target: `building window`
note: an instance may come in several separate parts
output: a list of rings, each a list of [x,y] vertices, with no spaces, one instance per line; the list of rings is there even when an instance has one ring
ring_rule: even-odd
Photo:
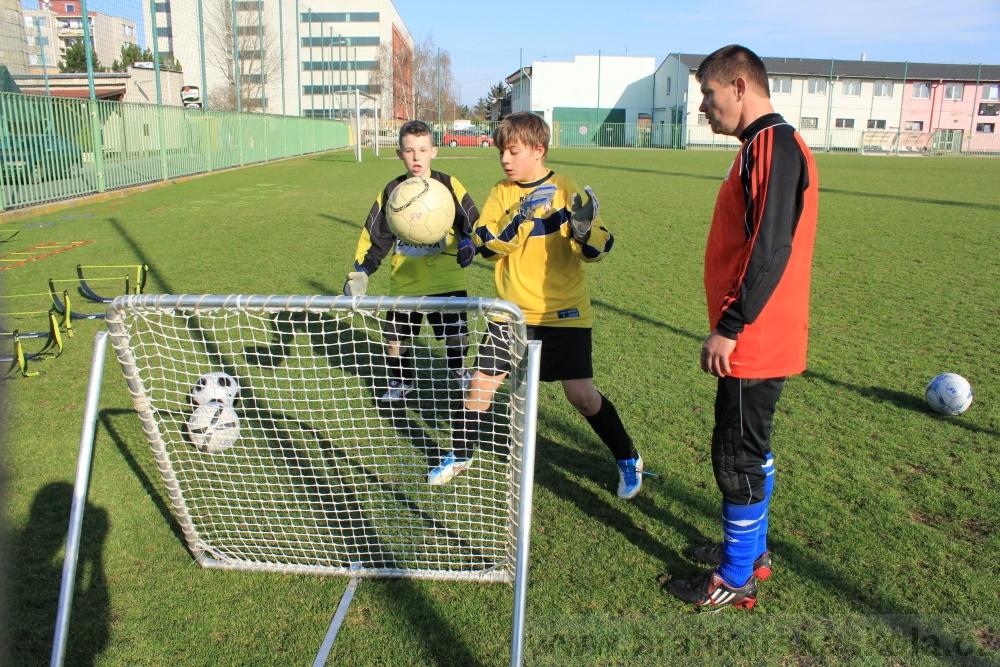
[[[303,61],[303,71],[368,71],[375,70],[379,64],[375,61]]]
[[[825,95],[827,88],[827,81],[823,79],[809,79],[807,85],[807,94],[814,95]]]
[[[235,3],[237,11],[252,11],[256,12],[263,11],[263,0],[239,0]]]
[[[950,83],[945,85],[945,89],[944,98],[947,100],[962,100],[964,93],[964,83]]]
[[[978,115],[983,116],[1000,116],[1000,104],[994,103],[980,103],[978,111]]]
[[[839,129],[854,129],[854,119],[840,118],[835,119],[835,127]]]
[[[983,85],[982,100],[996,101],[1000,99],[1000,84]]]
[[[882,130],[886,129],[886,120],[881,120],[869,119],[867,123],[867,128],[870,129]]]
[[[852,96],[856,97],[861,95],[861,81],[847,81],[843,81],[842,90],[842,94],[846,96]]]
[[[75,11],[75,5],[73,4],[66,4],[65,7],[66,7],[66,11],[67,13],[71,13]]]
[[[168,26],[169,27],[158,27],[156,31],[158,37],[172,37],[172,28]],[[256,26],[253,26],[254,30],[256,31]],[[241,32],[243,27],[240,25]]]
[[[818,126],[818,117],[802,117],[800,120],[800,129],[816,129]]]
[[[771,94],[791,94],[791,77],[775,77],[772,79]]]
[[[671,77],[667,77],[666,89],[666,93],[667,95],[671,95],[672,85],[672,79]]]
[[[170,13],[171,10],[169,2],[163,2],[161,3],[154,3],[154,8],[157,13]]]
[[[307,48],[311,46],[316,47],[341,46],[380,46],[380,38],[377,36],[343,36],[339,35],[331,36],[330,35],[321,37],[315,36],[311,38],[307,37],[301,37],[302,47]]]
[[[379,22],[379,12],[332,12],[320,13],[315,12],[311,13],[302,13],[300,18],[302,23],[333,23],[356,22]]]
[[[246,36],[258,36],[260,33],[259,26],[253,25],[237,25],[237,35]]]
[[[995,123],[978,123],[976,126],[976,131],[980,133],[995,133]]]
[[[697,123],[699,125],[708,125],[708,121],[705,114],[700,113],[698,114]]]
[[[912,99],[930,99],[930,93],[931,83],[914,83],[913,86]]]
[[[923,132],[923,121],[906,121],[904,127],[905,131],[912,131]]]

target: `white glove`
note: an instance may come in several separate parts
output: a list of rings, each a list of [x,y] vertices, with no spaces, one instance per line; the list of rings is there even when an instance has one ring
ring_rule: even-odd
[[[523,220],[529,220],[534,217],[534,213],[538,208],[550,209],[557,189],[555,185],[547,184],[538,187],[523,199],[519,207],[519,214]]]
[[[349,296],[365,296],[369,277],[364,271],[355,271],[347,273],[347,280],[343,288],[344,295]]]
[[[591,188],[587,186],[585,191],[589,198],[584,204],[579,193],[574,193],[571,198],[569,208],[572,237],[580,243],[586,243],[589,238],[593,222],[597,218],[599,210],[599,202]]]

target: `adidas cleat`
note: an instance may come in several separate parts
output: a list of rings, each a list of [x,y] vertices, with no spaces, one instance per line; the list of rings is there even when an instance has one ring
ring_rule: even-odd
[[[636,458],[615,461],[619,469],[619,483],[617,491],[618,497],[625,499],[630,499],[634,497],[639,493],[642,483],[643,461],[640,455]]]
[[[685,580],[672,581],[667,586],[668,592],[685,602],[693,603],[699,611],[716,612],[729,607],[745,609],[752,609],[756,602],[757,594],[756,579],[752,576],[744,586],[737,588],[728,586],[714,568],[704,573]]]
[[[402,399],[409,391],[413,389],[413,384],[399,381],[397,380],[392,380],[389,385],[389,389],[381,396],[379,400],[384,401],[394,401]]]
[[[440,464],[429,472],[428,477],[428,484],[433,485],[443,485],[448,483],[456,476],[467,470],[470,466],[473,458],[465,459],[457,459],[453,452],[449,452],[442,460]]]
[[[723,544],[719,543],[711,546],[694,547],[689,552],[692,558],[699,563],[713,567],[718,567],[722,561]],[[772,565],[770,552],[766,551],[753,562],[753,576],[760,582],[764,581],[772,575]]]

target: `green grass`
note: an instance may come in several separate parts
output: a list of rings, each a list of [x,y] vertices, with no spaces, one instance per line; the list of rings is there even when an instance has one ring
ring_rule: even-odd
[[[756,610],[700,616],[658,588],[658,575],[695,573],[686,548],[719,539],[719,498],[708,457],[715,383],[696,364],[707,325],[701,276],[703,250],[716,192],[732,156],[722,153],[552,150],[549,165],[596,189],[617,242],[611,256],[588,270],[596,310],[595,361],[597,387],[614,400],[651,471],[641,495],[632,503],[615,498],[616,472],[607,452],[555,386],[542,386],[526,651],[530,665],[807,664],[939,665],[1000,663],[1000,533],[1000,375],[996,331],[1000,318],[1000,161],[817,156],[822,194],[813,279],[810,371],[788,382],[775,419],[777,482],[770,524],[776,574],[763,585]],[[266,665],[311,663],[347,582],[343,579],[201,570],[185,548],[114,356],[108,355],[79,578],[71,625],[68,665]],[[376,189],[400,172],[400,161],[333,153],[223,173],[6,226],[56,222],[57,226],[25,228],[0,254],[47,241],[97,241],[2,273],[7,294],[43,291],[47,278],[73,278],[75,264],[149,263],[148,293],[338,294]],[[63,357],[36,365],[45,376],[7,381],[7,518],[11,540],[8,591],[13,666],[45,663],[51,642],[93,336],[104,324],[80,321]],[[509,586],[367,580],[360,588],[332,653],[331,665],[507,665],[512,595]],[[445,149],[433,166],[459,177],[480,205],[501,173],[490,151]],[[921,394],[928,379],[947,370],[965,375],[977,393],[967,414],[951,419],[928,412]],[[492,295],[492,270],[479,259],[468,272],[471,294]],[[388,272],[373,276],[369,293],[385,292]]]

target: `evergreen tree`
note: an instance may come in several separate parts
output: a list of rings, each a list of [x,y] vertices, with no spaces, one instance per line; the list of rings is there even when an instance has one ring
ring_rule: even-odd
[[[82,40],[76,40],[67,50],[63,61],[58,64],[61,73],[87,72],[86,52],[84,48],[84,44]],[[91,49],[93,72],[102,72],[106,70],[101,66],[96,53]]]

